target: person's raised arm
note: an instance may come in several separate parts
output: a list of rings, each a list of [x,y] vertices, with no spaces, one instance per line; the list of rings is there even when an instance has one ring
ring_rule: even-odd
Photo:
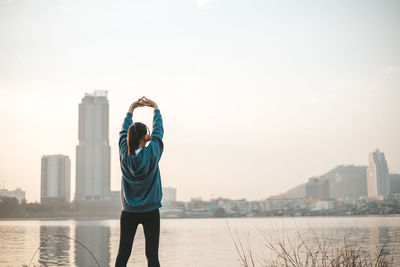
[[[122,157],[128,153],[127,140],[127,134],[128,130],[132,123],[132,114],[134,110],[138,107],[140,107],[144,106],[142,102],[143,97],[136,101],[131,104],[125,117],[123,124],[122,123],[122,128],[119,134],[120,134],[119,142],[120,156]]]
[[[149,145],[149,148],[152,154],[159,160],[163,151],[163,143],[162,141],[164,133],[163,123],[161,114],[157,104],[153,101],[144,97],[142,99],[142,103],[146,106],[148,106],[154,108],[153,123],[153,130],[151,136],[151,141]]]

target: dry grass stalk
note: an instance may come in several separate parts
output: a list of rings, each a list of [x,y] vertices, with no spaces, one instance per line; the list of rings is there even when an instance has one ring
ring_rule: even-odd
[[[294,241],[284,234],[280,236],[275,231],[275,235],[268,234],[260,230],[259,233],[266,251],[270,252],[270,257],[265,256],[260,259],[257,266],[270,267],[274,266],[297,267],[340,267],[359,267],[386,267],[395,266],[394,257],[394,247],[389,254],[386,247],[378,247],[374,256],[370,252],[365,250],[354,241],[347,237],[347,233],[340,241],[338,238],[330,238],[324,234],[320,237],[311,227],[308,232],[302,233],[297,229],[297,236]],[[250,246],[246,250],[236,230],[234,236],[228,224],[229,231],[239,257],[239,262],[242,267],[256,267],[254,252],[252,250]],[[389,259],[388,254],[392,255]]]

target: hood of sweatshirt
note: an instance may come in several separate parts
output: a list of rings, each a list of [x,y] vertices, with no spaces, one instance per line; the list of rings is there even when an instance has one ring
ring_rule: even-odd
[[[127,181],[131,182],[135,181],[144,183],[143,182],[152,175],[153,168],[152,170],[153,161],[147,147],[143,147],[141,151],[136,155],[130,155],[126,160],[131,162],[124,162],[124,167],[125,171],[124,174]]]
[[[148,176],[149,170],[150,165],[149,154],[146,148],[144,148],[136,155],[131,155],[132,166],[133,167],[129,169],[133,179],[134,178],[140,180],[144,179]]]

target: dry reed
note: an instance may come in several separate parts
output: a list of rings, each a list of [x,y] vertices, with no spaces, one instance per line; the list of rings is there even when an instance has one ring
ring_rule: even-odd
[[[228,224],[229,231],[239,258],[240,266],[245,267],[254,267],[258,266],[267,267],[277,266],[294,267],[354,267],[388,267],[395,266],[394,253],[394,248],[390,249],[385,247],[376,247],[375,253],[371,254],[369,250],[360,246],[357,241],[351,241],[347,233],[341,239],[328,237],[324,234],[319,234],[311,228],[303,233],[297,230],[295,238],[289,238],[288,234],[283,233],[280,235],[276,232],[271,234],[258,229],[258,237],[261,237],[261,241],[265,252],[270,255],[256,256],[250,245],[245,246],[239,237],[237,231],[233,234]]]

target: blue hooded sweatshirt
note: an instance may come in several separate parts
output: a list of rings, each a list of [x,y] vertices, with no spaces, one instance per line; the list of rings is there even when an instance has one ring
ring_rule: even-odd
[[[122,171],[121,194],[123,210],[129,212],[147,212],[161,207],[162,190],[160,172],[158,164],[163,151],[163,144],[162,140],[164,132],[163,128],[162,117],[159,109],[154,111],[153,122],[153,129],[149,145],[142,148],[137,155],[129,155],[128,151],[127,136],[128,129],[132,123],[132,113],[127,112],[120,134],[119,143],[121,170]]]

